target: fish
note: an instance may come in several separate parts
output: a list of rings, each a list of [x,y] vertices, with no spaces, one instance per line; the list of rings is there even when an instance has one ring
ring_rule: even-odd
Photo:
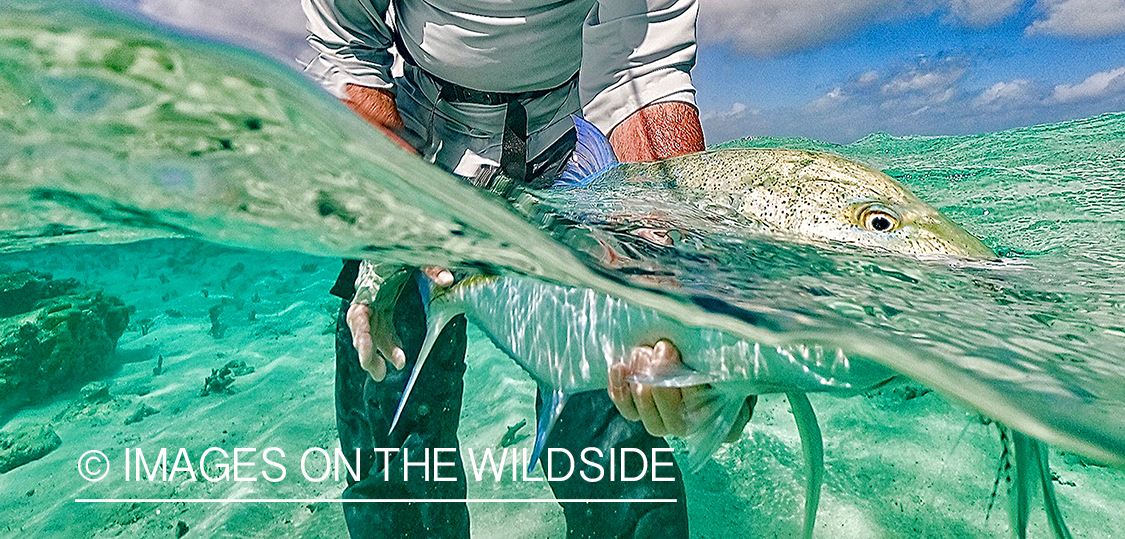
[[[896,374],[876,363],[848,358],[837,350],[801,345],[770,347],[746,341],[718,329],[691,327],[651,309],[636,306],[612,296],[589,289],[559,285],[527,277],[508,275],[471,276],[446,289],[434,289],[427,277],[415,276],[426,306],[427,333],[393,419],[390,430],[394,431],[421,371],[441,331],[454,317],[464,314],[537,382],[543,395],[529,470],[533,469],[548,436],[571,394],[607,388],[610,365],[628,361],[633,346],[668,338],[678,346],[684,363],[678,370],[630,376],[629,381],[663,387],[687,387],[710,383],[715,391],[689,392],[685,399],[685,422],[696,427],[688,436],[690,468],[697,469],[724,440],[748,395],[784,393],[790,402],[799,429],[806,468],[811,472],[806,479],[806,536],[811,535],[823,474],[823,446],[820,430],[806,393],[817,392],[855,394],[890,381]]]
[[[543,395],[529,471],[535,466],[547,437],[571,394],[607,388],[611,365],[630,360],[632,347],[666,338],[677,345],[684,363],[671,371],[631,375],[630,382],[666,387],[711,386],[711,391],[693,392],[685,403],[686,423],[695,426],[686,438],[690,468],[697,468],[722,442],[748,395],[786,394],[797,424],[806,471],[803,536],[812,537],[824,472],[822,435],[807,393],[857,394],[889,382],[896,374],[875,362],[845,355],[841,350],[795,342],[765,346],[713,328],[688,326],[653,309],[635,305],[597,290],[560,285],[519,275],[472,275],[445,289],[435,288],[428,279],[414,274],[426,306],[427,334],[391,425],[393,431],[441,329],[455,317],[463,314],[536,381]],[[597,181],[617,181],[623,176],[675,184],[677,189],[739,198],[738,214],[794,241],[839,243],[921,258],[995,259],[995,254],[981,242],[884,173],[834,155],[796,150],[712,150],[652,163],[616,164],[606,139],[593,127],[577,117],[578,145],[570,166],[555,188],[581,188]],[[1009,481],[1013,528],[1021,538],[1026,531],[1028,492],[1037,479],[1041,484],[1051,527],[1059,537],[1070,537],[1052,489],[1045,445],[1029,437],[1002,427],[1003,457],[1015,479]]]
[[[526,418],[517,423],[509,426],[506,432],[502,437],[499,443],[500,448],[509,447],[514,445],[526,437],[526,435],[520,435],[519,433],[527,423]]]
[[[579,149],[553,188],[583,188],[598,183],[627,183],[667,191],[682,197],[677,202],[699,206],[728,206],[734,216],[770,235],[786,241],[841,244],[926,259],[996,260],[996,255],[989,247],[888,175],[870,167],[830,153],[779,148],[736,148],[716,149],[682,155],[655,162],[619,163],[598,129],[579,117],[575,119]]]

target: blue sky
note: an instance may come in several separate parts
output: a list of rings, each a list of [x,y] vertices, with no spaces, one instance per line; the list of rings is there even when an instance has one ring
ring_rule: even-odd
[[[803,136],[836,142],[849,142],[872,132],[931,135],[979,133],[1125,110],[1125,0],[982,1],[978,0],[911,1],[857,0],[838,2],[799,0],[701,0],[700,51],[694,78],[709,143],[753,135]]]
[[[701,115],[709,144],[750,136],[801,136],[834,142],[849,142],[876,131],[900,135],[936,135],[981,133],[1125,110],[1125,0],[700,0],[698,65],[693,73]],[[286,60],[308,54],[304,39],[304,21],[297,0],[100,0],[105,3],[132,8],[161,21],[247,44]]]

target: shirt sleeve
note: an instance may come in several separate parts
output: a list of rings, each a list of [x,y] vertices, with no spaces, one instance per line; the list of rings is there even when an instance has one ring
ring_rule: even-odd
[[[391,71],[393,59],[389,50],[393,43],[392,32],[385,20],[390,0],[300,0],[307,19],[308,41],[319,55],[306,67],[306,72],[316,79],[335,96],[343,98],[345,84],[355,84],[375,88],[390,89],[394,86]]]
[[[659,102],[678,101],[695,106],[695,90],[690,79],[690,70],[695,65],[696,49],[695,29],[698,9],[697,0],[600,0],[591,11],[584,23],[580,89],[584,117],[604,133],[608,133],[625,118],[647,105]]]

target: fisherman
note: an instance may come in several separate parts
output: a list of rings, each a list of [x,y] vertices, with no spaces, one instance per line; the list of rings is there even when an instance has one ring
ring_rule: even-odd
[[[580,114],[609,136],[614,152],[621,161],[651,161],[705,149],[689,72],[695,61],[696,0],[637,0],[629,2],[586,0],[495,2],[483,0],[302,0],[313,48],[320,54],[306,68],[345,104],[392,139],[440,167],[479,186],[503,194],[510,183],[547,187],[561,175],[577,140],[571,114]],[[456,431],[461,401],[466,339],[463,315],[445,328],[414,390],[418,403],[408,408],[392,436],[389,425],[426,329],[420,294],[409,286],[391,309],[378,312],[369,306],[389,269],[369,262],[347,261],[332,293],[345,299],[337,321],[336,411],[342,449],[365,449],[360,481],[349,480],[345,499],[463,499],[466,494],[465,471],[459,458],[453,471],[457,482],[402,481],[402,450],[387,463],[374,448],[438,448],[459,448]],[[680,362],[675,346],[665,341],[637,344],[630,363],[611,372],[609,393],[594,392],[571,396],[545,446],[564,448],[577,455],[586,448],[667,448],[662,436],[687,434],[683,411],[684,391],[707,391],[703,388],[652,388],[625,382],[631,372],[667,368]],[[680,470],[674,469],[674,482],[588,482],[578,479],[549,483],[558,499],[675,499],[673,503],[563,503],[568,538],[621,537],[688,537],[686,505]],[[345,518],[352,537],[469,537],[468,512],[464,503],[344,503]],[[451,272],[431,268],[424,271],[439,286],[453,283]],[[751,415],[750,398],[730,434],[736,438]],[[403,60],[400,73],[393,75],[392,45]],[[399,473],[383,474],[385,464]]]

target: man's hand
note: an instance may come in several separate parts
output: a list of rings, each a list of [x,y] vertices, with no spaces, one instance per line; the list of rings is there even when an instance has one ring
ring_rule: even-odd
[[[679,353],[670,342],[662,340],[651,347],[644,346],[635,348],[629,364],[614,364],[609,377],[609,395],[623,416],[631,420],[641,420],[649,432],[656,436],[672,435],[685,436],[692,426],[685,424],[684,395],[694,391],[709,391],[704,387],[670,388],[655,388],[626,382],[624,378],[633,373],[651,373],[677,366],[680,362]],[[704,150],[705,146],[697,110],[689,104],[678,102],[667,102],[648,105],[632,114],[613,129],[608,138],[619,160],[623,162],[652,161]],[[750,418],[750,400],[729,434],[736,439]],[[645,238],[661,244],[671,243],[666,235],[655,235]]]
[[[348,98],[343,103],[382,132],[394,142],[413,153],[417,152],[395,132],[403,128],[403,122],[394,101],[394,94],[385,89],[373,88],[351,84],[346,84],[345,89]]]
[[[352,333],[353,345],[357,351],[361,367],[370,374],[373,380],[380,382],[385,378],[388,363],[398,371],[405,367],[406,357],[394,329],[393,320],[394,304],[374,307],[359,303],[352,303],[346,314],[346,322]],[[433,267],[422,268],[423,273],[433,281],[436,286],[446,287],[452,285],[454,280],[452,273],[444,269]]]
[[[633,374],[658,374],[675,370],[681,365],[680,353],[669,341],[661,340],[653,346],[640,346],[633,349],[629,364],[615,363],[610,370],[608,388],[609,396],[624,418],[635,421],[640,420],[650,434],[657,436],[673,435],[682,437],[694,432],[701,425],[688,425],[683,402],[691,398],[691,393],[714,390],[705,386],[678,388],[654,387],[627,382],[626,378]],[[731,442],[737,440],[751,417],[755,400],[752,396],[747,400],[726,437],[726,441]]]

